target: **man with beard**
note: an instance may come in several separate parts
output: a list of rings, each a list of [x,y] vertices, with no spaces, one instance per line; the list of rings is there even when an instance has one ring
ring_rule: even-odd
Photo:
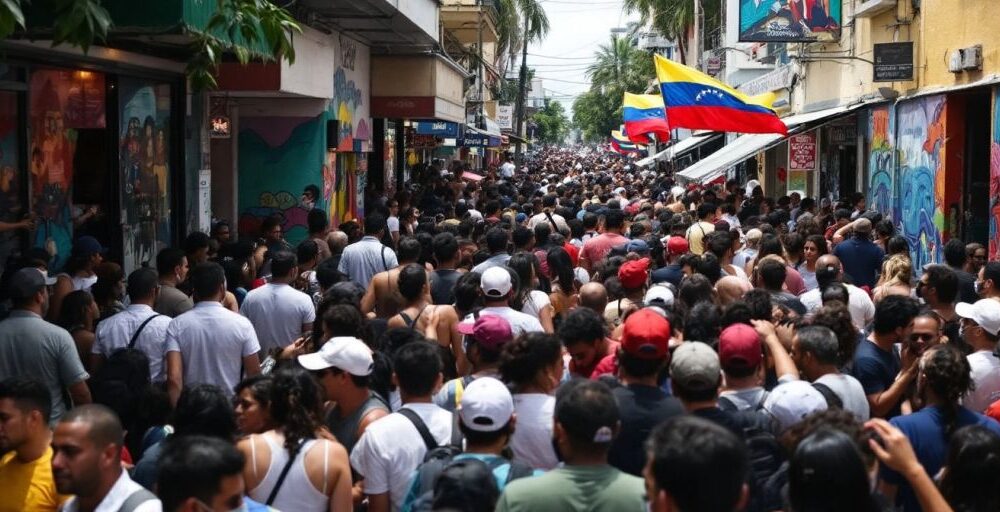
[[[37,380],[45,385],[51,397],[51,421],[57,421],[69,407],[62,397],[67,390],[73,404],[90,404],[91,396],[85,381],[90,377],[82,365],[73,339],[67,331],[43,319],[48,312],[49,298],[48,287],[55,282],[36,268],[25,268],[15,273],[11,279],[8,294],[12,300],[13,309],[8,318],[0,323],[0,378],[27,377]]]
[[[101,405],[92,404],[78,407],[67,413],[57,425],[52,440],[52,470],[57,489],[60,493],[74,495],[62,508],[62,512],[75,512],[103,510],[115,510],[137,512],[161,512],[161,502],[153,494],[131,479],[120,463],[125,431],[115,413]]]

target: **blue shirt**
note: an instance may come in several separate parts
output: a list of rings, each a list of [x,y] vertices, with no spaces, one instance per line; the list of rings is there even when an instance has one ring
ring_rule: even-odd
[[[839,258],[843,266],[844,272],[850,276],[854,285],[859,287],[866,286],[873,288],[877,281],[876,274],[879,270],[885,255],[884,251],[869,240],[853,237],[838,244],[834,250],[834,255]]]
[[[910,442],[919,461],[929,476],[933,478],[941,469],[946,459],[949,445],[945,432],[945,421],[940,408],[936,406],[930,406],[912,414],[894,418],[889,422],[901,430]],[[881,478],[887,482],[898,486],[896,501],[897,506],[901,505],[904,512],[920,512],[921,509],[912,488],[902,475],[883,466],[880,473]],[[1000,425],[996,421],[981,414],[973,412],[963,407],[958,407],[955,429],[971,425],[979,425],[987,428],[995,434],[1000,435]]]
[[[872,395],[889,389],[892,385],[901,368],[900,356],[893,351],[885,351],[870,340],[866,339],[860,342],[855,351],[853,367],[853,375],[861,384],[866,395]],[[890,418],[901,414],[900,403],[896,403],[886,416]]]
[[[372,236],[365,236],[359,241],[346,247],[342,255],[337,270],[351,278],[350,280],[366,288],[375,274],[394,268],[398,265],[397,257],[393,250],[385,246],[376,238]]]

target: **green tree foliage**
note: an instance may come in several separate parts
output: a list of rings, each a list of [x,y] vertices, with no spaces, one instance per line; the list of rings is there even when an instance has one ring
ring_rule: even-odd
[[[531,118],[537,127],[536,136],[540,142],[548,144],[557,144],[563,141],[568,133],[570,126],[565,110],[561,103],[555,100],[546,102],[545,107],[535,113]]]
[[[678,46],[680,62],[686,64],[686,40],[695,25],[695,2],[699,1],[704,9],[705,19],[705,29],[709,34],[718,29],[721,21],[721,0],[623,0],[623,9],[629,13],[640,13],[642,25],[649,23],[659,34],[668,39],[674,40]]]
[[[652,55],[634,46],[630,37],[613,37],[608,44],[601,45],[595,55],[594,63],[586,70],[591,82],[590,90],[576,99],[573,105],[573,120],[576,127],[580,129],[585,140],[592,142],[606,140],[611,131],[619,128],[622,117],[622,100],[625,92],[643,93],[652,85],[655,75]]]
[[[214,76],[224,53],[232,53],[244,65],[254,58],[266,60],[286,59],[290,63],[294,61],[293,35],[302,30],[288,11],[266,0],[217,0],[217,10],[203,30],[194,32],[187,72],[193,89],[213,88],[217,85]],[[99,0],[34,0],[50,5],[55,15],[51,29],[53,45],[65,44],[80,48],[85,52],[95,43],[114,45],[113,20]],[[35,28],[27,26],[21,6],[30,0],[0,0],[0,40],[10,37],[20,30]],[[246,48],[261,48],[267,51],[252,52]]]

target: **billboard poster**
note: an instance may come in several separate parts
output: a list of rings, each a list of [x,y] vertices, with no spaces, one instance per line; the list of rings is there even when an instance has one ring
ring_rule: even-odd
[[[838,40],[840,36],[842,4],[842,0],[740,0],[739,19],[739,42],[822,42]]]
[[[789,171],[816,171],[817,149],[816,131],[801,134],[790,136],[788,140],[789,156],[788,154]]]

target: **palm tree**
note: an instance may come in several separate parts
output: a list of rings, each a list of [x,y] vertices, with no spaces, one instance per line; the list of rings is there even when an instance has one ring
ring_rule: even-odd
[[[529,44],[540,40],[548,33],[550,26],[546,13],[539,0],[502,0],[510,3],[509,7],[514,7],[518,13],[520,22],[517,28],[524,28],[520,38],[521,56],[521,63],[518,86],[516,122],[515,132],[519,132],[525,117],[524,106],[524,98],[528,76],[526,60],[527,54],[527,48]],[[519,161],[522,147],[519,140],[515,147],[515,160]]]
[[[601,44],[594,56],[595,60],[587,69],[586,73],[592,84],[592,89],[596,88],[603,94],[621,97],[624,92],[643,93],[655,75],[653,60],[649,53],[634,46],[631,37],[612,37],[609,44]]]
[[[705,24],[705,31],[710,32],[712,26],[717,26],[720,22],[721,4],[720,0],[624,0],[623,8],[627,13],[639,12],[643,24],[648,23],[664,37],[677,41],[681,64],[686,64],[685,40],[695,24],[695,2],[700,2],[704,10]]]

